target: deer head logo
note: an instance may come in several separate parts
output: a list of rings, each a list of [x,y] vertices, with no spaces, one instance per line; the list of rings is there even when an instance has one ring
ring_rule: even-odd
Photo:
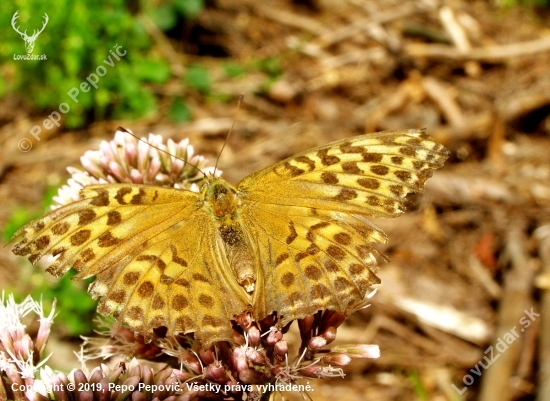
[[[13,28],[16,32],[20,34],[25,42],[25,47],[28,54],[32,53],[36,39],[46,26],[49,20],[48,16],[45,12],[44,18],[45,20],[42,27],[39,31],[35,30],[34,31],[31,37],[26,34],[27,31],[23,32],[24,33],[20,32],[18,28],[15,24],[18,17],[18,12],[17,10],[12,19],[11,23]]]

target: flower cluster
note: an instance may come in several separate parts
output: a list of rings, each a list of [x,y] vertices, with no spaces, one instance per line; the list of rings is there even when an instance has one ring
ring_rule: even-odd
[[[124,400],[131,392],[138,394],[131,399],[139,400],[152,399],[167,400],[179,393],[179,384],[190,377],[178,369],[167,367],[155,374],[154,370],[146,364],[140,363],[135,359],[131,360],[128,367],[123,363],[116,369],[111,369],[105,365],[101,365],[87,374],[76,368],[67,375],[61,372],[54,372],[46,363],[49,357],[44,357],[44,350],[51,331],[54,317],[55,303],[49,315],[44,314],[42,303],[35,302],[29,295],[22,303],[16,303],[12,294],[6,300],[3,293],[0,302],[0,399],[5,400],[29,401],[64,400]],[[31,338],[21,320],[32,312],[38,316],[39,328],[35,338]]]
[[[35,399],[35,375],[39,368],[47,361],[48,357],[43,358],[43,354],[54,316],[54,308],[47,317],[43,311],[41,303],[34,302],[29,295],[22,303],[17,304],[11,294],[6,301],[3,292],[0,301],[0,373],[0,399],[14,399],[18,400]],[[26,333],[26,329],[21,320],[32,312],[39,316],[40,327],[34,340]]]
[[[100,358],[120,357],[145,359],[166,363],[175,368],[179,367],[180,376],[186,379],[180,386],[181,394],[194,399],[230,399],[241,400],[246,393],[246,399],[259,399],[269,393],[289,389],[306,392],[305,386],[295,385],[299,378],[313,378],[345,377],[341,367],[348,364],[355,358],[379,358],[379,346],[359,344],[335,346],[330,349],[325,349],[336,337],[337,329],[350,313],[368,306],[367,300],[374,294],[370,294],[365,300],[358,303],[344,313],[333,311],[320,311],[313,315],[297,320],[302,343],[296,357],[289,356],[289,348],[284,336],[292,323],[284,327],[278,326],[276,315],[271,315],[258,322],[254,321],[248,313],[241,313],[233,322],[233,343],[219,342],[206,349],[192,335],[163,336],[161,329],[156,331],[157,336],[149,343],[144,343],[143,337],[116,323],[111,325],[105,320],[99,320],[103,327],[98,332],[101,337],[85,338],[82,357],[84,361]]]
[[[100,337],[86,338],[79,356],[85,370],[85,361],[98,358],[116,358],[119,367],[112,369],[103,364],[89,372],[74,368],[69,375],[55,371],[46,365],[48,358],[43,356],[53,321],[55,305],[48,316],[44,314],[42,305],[28,297],[20,304],[16,303],[12,295],[5,301],[2,293],[0,308],[0,399],[27,400],[122,400],[128,398],[134,400],[151,400],[234,399],[258,399],[285,389],[302,377],[311,378],[344,377],[341,366],[347,365],[353,358],[379,358],[379,350],[377,345],[338,345],[329,350],[322,349],[335,338],[338,327],[348,315],[332,311],[320,312],[298,321],[302,341],[299,356],[294,362],[289,362],[288,347],[283,335],[290,325],[284,328],[278,327],[275,316],[270,316],[259,322],[254,322],[247,313],[241,314],[234,323],[234,343],[219,342],[206,349],[190,335],[162,336],[161,330],[152,342],[145,344],[143,338],[117,323],[109,323],[107,319],[99,320],[105,330]],[[31,311],[38,315],[40,326],[35,339],[31,338],[21,320]],[[162,362],[163,368],[156,372],[147,362]],[[363,302],[359,307],[367,306]]]

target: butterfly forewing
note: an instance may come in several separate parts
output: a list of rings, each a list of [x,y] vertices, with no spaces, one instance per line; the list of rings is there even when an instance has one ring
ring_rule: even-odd
[[[300,206],[383,217],[392,217],[403,212],[403,202],[407,193],[414,191],[422,191],[426,179],[430,177],[435,169],[441,167],[448,156],[448,151],[441,145],[434,142],[427,137],[421,129],[361,135],[310,150],[287,159],[269,168],[260,171],[244,179],[238,187],[250,202],[275,203],[292,206]]]

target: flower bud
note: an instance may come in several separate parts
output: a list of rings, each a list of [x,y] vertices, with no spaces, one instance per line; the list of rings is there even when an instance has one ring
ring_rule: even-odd
[[[84,391],[76,391],[72,393],[77,395],[75,397],[77,401],[94,401],[94,396],[92,391],[88,391],[82,390]]]
[[[66,391],[66,388],[60,378],[53,371],[49,366],[44,366],[46,367],[40,369],[40,376],[45,385],[47,389],[52,389],[52,393],[54,394],[56,400],[63,401],[69,401],[69,397]]]
[[[131,400],[132,401],[147,401],[147,396],[142,392],[135,391],[132,393]]]
[[[234,380],[231,380],[226,383],[227,388],[230,389],[228,392],[230,394],[240,394],[240,392],[236,391],[234,391],[234,389],[237,389],[239,384],[239,382]],[[233,389],[233,391],[231,390],[232,389]]]
[[[251,369],[247,369],[240,371],[238,375],[240,381],[244,383],[245,384],[260,383],[264,381],[265,380],[265,376],[260,372]]]
[[[324,338],[320,336],[312,337],[308,344],[308,348],[312,350],[316,350],[321,348],[327,344],[327,340]]]
[[[215,362],[210,364],[205,368],[204,373],[204,377],[217,383],[221,384],[225,384],[228,380],[228,376],[226,371],[221,362]]]
[[[237,345],[241,346],[246,344],[246,340],[243,334],[234,328],[233,328],[232,332],[233,336],[233,343],[237,344]]]
[[[246,355],[249,361],[257,365],[266,365],[270,362],[266,355],[264,351],[260,351],[252,348],[248,348],[246,351]]]
[[[73,377],[74,382],[77,387],[82,384],[87,384],[88,382],[87,378],[83,371],[79,369],[74,369],[71,373],[71,374]]]
[[[88,386],[84,386],[89,383],[86,376],[80,369],[76,369],[71,372],[76,391],[73,391],[73,394],[77,395],[77,401],[93,401],[93,393]]]
[[[351,358],[346,354],[342,353],[332,353],[332,352],[322,357],[321,362],[327,365],[343,366],[347,365],[351,362]]]
[[[271,345],[275,345],[278,341],[282,340],[283,336],[283,335],[280,329],[273,327],[272,327],[268,335],[266,340],[267,344]]]
[[[320,378],[324,367],[323,367],[319,365],[311,365],[306,367],[299,370],[300,374],[301,374],[306,377],[316,378]]]
[[[264,332],[269,329],[270,329],[276,325],[277,319],[275,315],[271,314],[263,319],[259,322],[260,324],[261,331]]]
[[[129,343],[133,343],[137,341],[133,331],[121,325],[117,322],[115,322],[112,328],[114,332],[112,336],[115,338],[120,338]]]
[[[28,360],[29,358],[29,352],[32,352],[34,345],[32,340],[28,334],[24,334],[20,339],[20,340],[14,343],[15,350],[16,354],[18,357],[18,359],[24,360]]]
[[[318,378],[341,377],[345,376],[341,368],[335,368],[327,366],[311,365],[299,370],[302,375],[306,377]]]
[[[167,380],[176,370],[174,369],[166,368],[156,374],[153,379],[154,382],[158,382]]]
[[[94,394],[96,398],[96,401],[109,401],[111,396],[111,392],[109,389],[109,383],[108,379],[105,377],[100,380],[99,385],[100,386],[96,386],[96,391],[94,391]]]
[[[155,382],[155,385],[157,385],[157,389],[153,392],[152,397],[153,399],[158,400],[163,400],[165,399],[167,394],[165,389],[166,383],[165,381],[158,381],[160,382]]]
[[[355,345],[339,345],[332,348],[330,352],[345,353],[350,357],[353,358],[380,358],[380,350],[378,345],[357,344]]]
[[[232,361],[234,369],[238,372],[242,371],[249,368],[248,365],[248,361],[246,355],[246,350],[244,346],[239,346],[234,349],[232,356]]]
[[[261,340],[261,333],[259,329],[255,326],[252,326],[248,331],[248,336],[249,344],[251,347],[255,347],[259,345]]]
[[[235,319],[237,323],[240,327],[246,331],[251,327],[252,323],[252,318],[250,314],[250,313],[245,311],[236,316]]]
[[[327,344],[331,343],[336,338],[337,330],[337,329],[333,327],[330,327],[326,329],[321,335],[326,341]]]
[[[189,372],[182,371],[178,369],[174,369],[168,368],[165,370],[172,370],[174,377],[180,381],[180,382],[184,382],[194,377],[195,377],[195,375]]]
[[[122,373],[123,369],[122,367],[118,367],[118,368],[109,373],[107,377],[109,381],[110,382],[114,383],[118,381],[119,378]]]
[[[146,365],[142,365],[141,381],[146,385],[152,384],[153,378],[153,373],[152,369],[148,366]]]
[[[138,170],[136,169],[132,169],[130,172],[129,177],[132,183],[136,183],[138,184],[143,182],[144,180],[143,174]]]
[[[36,337],[35,345],[36,349],[40,355],[42,355],[49,337],[51,331],[51,327],[53,323],[53,308],[55,308],[55,300],[52,308],[52,312],[49,317],[42,317],[40,320],[40,324],[38,333]]]
[[[181,350],[181,352],[179,356],[180,359],[186,367],[196,373],[201,374],[202,372],[202,366],[200,362],[196,356],[190,352],[186,350]]]
[[[3,349],[8,350],[13,354],[16,355],[14,348],[13,337],[13,331],[11,330],[6,329],[2,328],[4,329],[0,329],[0,345]]]
[[[140,378],[135,376],[129,378],[123,382],[121,387],[126,390],[125,391],[119,390],[121,391],[115,391],[111,398],[112,400],[116,401],[120,401],[125,400],[132,391],[131,389],[136,388],[139,382],[140,382]]]
[[[207,365],[215,362],[215,356],[213,351],[211,350],[213,349],[206,349],[208,350],[200,351],[199,354],[200,358],[203,363],[203,364]]]
[[[285,355],[288,353],[288,345],[286,341],[282,340],[276,343],[274,347],[274,354],[277,358],[277,359],[281,361],[284,360]]]
[[[97,368],[94,368],[89,376],[88,381],[90,383],[99,383],[99,382],[103,377],[103,375],[100,367],[95,367]]]

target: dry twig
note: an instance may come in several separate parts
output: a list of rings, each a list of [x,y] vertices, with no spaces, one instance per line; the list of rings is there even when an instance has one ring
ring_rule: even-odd
[[[436,44],[427,44],[411,43],[404,46],[404,51],[408,56],[413,57],[441,58],[459,61],[468,60],[476,60],[484,62],[501,62],[507,59],[517,57],[534,55],[538,53],[550,51],[550,37],[546,37],[535,40],[504,45],[499,45],[481,48],[474,48],[467,52],[462,52],[455,48],[449,46]]]
[[[452,126],[456,128],[464,126],[464,117],[461,109],[454,97],[452,93],[452,89],[447,88],[440,82],[433,77],[427,76],[422,79],[423,88],[427,94],[439,107],[442,113],[450,124]]]

